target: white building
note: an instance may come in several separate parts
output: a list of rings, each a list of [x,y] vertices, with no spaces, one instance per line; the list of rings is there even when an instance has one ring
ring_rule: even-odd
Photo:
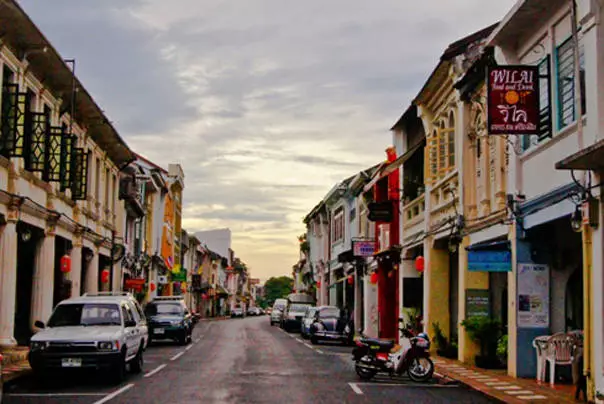
[[[119,171],[134,159],[133,154],[102,111],[57,52],[14,0],[6,0],[2,10],[4,23],[0,53],[1,116],[0,121],[0,252],[3,261],[0,270],[0,346],[27,345],[34,329],[35,320],[47,321],[55,304],[67,297],[106,288],[120,289],[120,267],[111,261],[113,247],[121,242],[125,212],[118,198]],[[68,273],[61,272],[61,261],[65,261],[70,256],[71,267]],[[75,83],[77,97],[70,91]]]
[[[220,229],[215,229],[199,231],[194,234],[201,242],[204,245],[211,250],[225,258],[230,258],[230,251],[232,247],[232,239],[231,230],[227,228]]]

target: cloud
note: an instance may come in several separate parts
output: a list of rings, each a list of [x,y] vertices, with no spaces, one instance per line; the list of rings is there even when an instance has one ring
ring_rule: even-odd
[[[383,160],[385,148],[391,143],[390,128],[422,86],[448,44],[502,18],[514,1],[459,0],[454,2],[382,0],[374,2],[344,0],[293,2],[274,0],[225,1],[219,0],[57,0],[49,1],[20,0],[22,6],[64,56],[78,59],[78,75],[134,150],[164,166],[177,161],[185,169],[185,226],[192,231],[216,227],[231,227],[236,253],[249,263],[255,275],[263,278],[288,272],[298,256],[296,236],[304,231],[301,218],[339,181]]]

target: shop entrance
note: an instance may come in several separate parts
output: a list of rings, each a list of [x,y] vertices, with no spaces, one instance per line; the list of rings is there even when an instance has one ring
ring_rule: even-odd
[[[14,336],[17,341],[18,345],[28,345],[31,337],[33,335],[31,327],[31,315],[34,267],[36,263],[36,257],[40,242],[44,235],[42,230],[22,222],[19,222],[17,226],[17,285],[16,302],[14,320]]]

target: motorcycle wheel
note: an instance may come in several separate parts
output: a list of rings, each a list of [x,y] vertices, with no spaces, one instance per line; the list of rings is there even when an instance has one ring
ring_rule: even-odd
[[[371,380],[376,374],[377,372],[376,370],[368,369],[355,365],[355,370],[357,374],[362,380],[367,381]]]
[[[408,372],[409,377],[415,382],[425,382],[429,381],[432,377],[434,370],[434,365],[431,359],[426,357],[419,358],[414,358],[412,362],[409,367]]]

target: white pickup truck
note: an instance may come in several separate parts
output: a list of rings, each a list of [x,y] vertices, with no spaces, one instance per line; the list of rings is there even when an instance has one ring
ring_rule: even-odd
[[[87,294],[63,301],[56,306],[47,324],[36,320],[35,326],[42,329],[31,338],[29,361],[34,372],[42,376],[58,369],[71,370],[85,368],[99,370],[106,370],[111,378],[118,383],[124,381],[126,370],[126,364],[130,364],[130,370],[137,373],[142,371],[143,361],[143,354],[148,342],[148,329],[145,316],[138,303],[130,293],[100,293],[92,295]]]

